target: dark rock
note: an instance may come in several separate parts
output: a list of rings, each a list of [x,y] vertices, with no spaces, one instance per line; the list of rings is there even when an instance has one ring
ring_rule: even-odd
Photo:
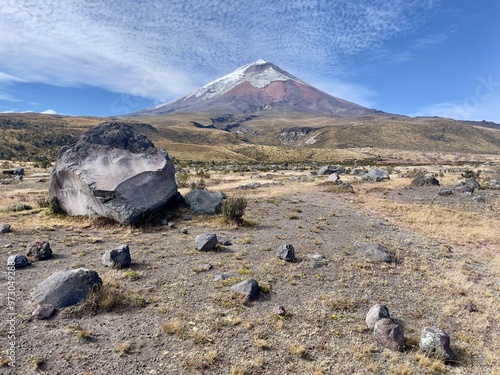
[[[442,196],[446,196],[453,195],[453,191],[449,189],[441,189],[440,191],[439,189],[438,195]]]
[[[36,260],[46,260],[52,258],[53,253],[51,248],[49,242],[43,241],[36,241],[27,245],[26,254],[27,257],[33,258]]]
[[[440,184],[438,180],[432,175],[426,174],[420,173],[422,174],[419,174],[412,180],[410,185],[413,186],[439,186]]]
[[[356,241],[354,244],[354,248],[364,256],[376,261],[381,262],[388,262],[386,263],[394,262],[396,259],[389,251],[386,247],[380,244],[376,243],[368,243]]]
[[[176,183],[174,166],[164,150],[156,149],[149,139],[128,124],[117,122],[106,122],[85,132],[75,146],[62,148],[51,174],[49,185],[49,195],[55,197],[60,209],[70,215],[76,215],[108,217],[121,223],[138,225],[160,213],[169,205],[178,203],[179,196]]]
[[[8,266],[12,266],[13,265],[16,269],[21,268],[27,267],[29,264],[28,259],[23,255],[18,254],[14,254],[9,256],[7,260],[7,264]]]
[[[374,329],[374,334],[378,342],[383,346],[390,349],[398,351],[402,351],[405,347],[404,342],[404,332],[403,327],[399,324],[388,318],[383,318],[378,320],[375,324]]]
[[[377,168],[373,168],[375,169],[372,169],[367,173],[362,176],[362,179],[366,181],[376,182],[391,178],[387,172]]]
[[[254,300],[258,298],[260,292],[260,288],[257,281],[253,279],[248,279],[232,286],[231,289],[233,291],[244,296],[244,298],[248,301]]]
[[[3,170],[2,173],[7,175],[22,176],[26,173],[24,173],[24,168],[14,168],[16,169]]]
[[[335,166],[327,165],[329,166],[324,166],[320,168],[317,172],[317,175],[330,175],[334,173],[339,174],[345,173],[345,168],[339,165]]]
[[[79,303],[85,300],[94,287],[101,287],[102,281],[97,272],[82,268],[77,269],[58,271],[53,274],[36,286],[31,296],[33,301],[40,304],[51,304],[58,309],[74,305]]]
[[[180,233],[184,234],[188,234],[188,229],[186,228],[182,228],[180,231]]]
[[[2,224],[0,227],[0,234],[3,234],[11,232],[11,228],[10,224]]]
[[[420,340],[419,345],[420,350],[436,356],[444,360],[452,360],[456,359],[456,355],[453,352],[450,347],[450,338],[448,334],[443,330],[437,327],[425,327],[422,332]]]
[[[220,245],[227,246],[231,246],[232,244],[232,243],[229,239],[225,238],[221,238],[217,240]]]
[[[376,304],[370,308],[367,314],[365,319],[367,327],[370,329],[374,329],[376,322],[381,319],[386,318],[390,319],[390,316],[389,311],[386,305],[382,304]]]
[[[205,190],[194,189],[187,193],[184,197],[186,203],[191,211],[198,214],[204,214],[211,215],[216,214],[220,212],[223,200],[227,197],[223,193],[217,192],[212,192]]]
[[[283,260],[290,262],[296,261],[294,248],[291,244],[287,243],[283,243],[280,247],[276,253],[276,257]]]
[[[195,240],[196,248],[197,250],[202,251],[207,251],[214,250],[218,244],[217,234],[213,233],[204,233],[206,234],[201,234],[197,236]]]
[[[338,186],[338,191],[350,193],[354,193],[354,188],[349,183],[345,182],[341,182]]]
[[[124,245],[118,248],[106,251],[102,257],[102,264],[108,267],[119,269],[120,268],[125,268],[130,266],[131,262],[130,250],[128,245]]]
[[[37,306],[37,308],[33,311],[32,315],[35,319],[44,320],[42,319],[47,319],[51,317],[55,310],[54,306],[51,304],[41,304]]]

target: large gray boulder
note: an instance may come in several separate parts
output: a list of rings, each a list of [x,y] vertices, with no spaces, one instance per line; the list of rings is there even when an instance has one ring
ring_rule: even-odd
[[[367,173],[362,176],[362,179],[366,181],[376,182],[384,180],[390,178],[388,173],[385,171],[377,168],[373,168]]]
[[[184,195],[184,199],[190,210],[195,213],[200,214],[206,214],[211,215],[216,214],[220,212],[223,200],[227,197],[223,193],[217,192],[212,192],[205,190],[196,189],[191,191]]]
[[[71,147],[65,146],[61,150],[51,174],[49,188],[49,195],[55,197],[60,208],[68,214],[111,218],[121,223],[139,225],[143,220],[161,212],[169,204],[178,199],[178,193],[174,167],[165,151],[155,148],[151,141],[128,124],[116,122],[106,122],[85,132],[77,143]]]
[[[84,301],[95,286],[102,286],[102,281],[97,272],[82,268],[77,269],[58,271],[53,274],[36,286],[32,294],[32,299],[35,303],[42,304],[50,304],[58,309],[74,305]]]

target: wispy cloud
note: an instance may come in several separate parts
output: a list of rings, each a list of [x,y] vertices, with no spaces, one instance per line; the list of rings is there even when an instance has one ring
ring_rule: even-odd
[[[0,10],[0,72],[0,82],[17,79],[63,86],[93,85],[112,91],[162,100],[180,96],[208,81],[239,66],[260,58],[272,61],[298,75],[303,74],[320,77],[331,73],[332,63],[338,65],[335,74],[342,74],[343,57],[377,48],[392,37],[410,31],[416,27],[438,0],[340,0],[333,2],[314,0],[295,0],[271,2],[264,0],[243,1],[199,0],[168,2],[157,0],[136,1],[128,0],[111,0],[97,4],[92,2],[47,0],[36,2],[29,0],[10,0]]]

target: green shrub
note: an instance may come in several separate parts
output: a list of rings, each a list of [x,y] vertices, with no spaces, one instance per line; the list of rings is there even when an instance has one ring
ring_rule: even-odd
[[[24,203],[16,203],[9,205],[6,209],[6,211],[17,212],[21,211],[30,210],[32,209],[32,207]]]
[[[247,206],[247,202],[245,198],[241,197],[229,197],[223,201],[221,209],[221,213],[226,220],[235,222],[236,224],[241,225],[243,224],[243,217],[245,210]]]

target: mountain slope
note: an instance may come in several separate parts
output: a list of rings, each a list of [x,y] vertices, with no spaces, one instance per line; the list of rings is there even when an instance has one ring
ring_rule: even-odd
[[[223,114],[242,115],[262,115],[296,113],[305,114],[313,116],[325,116],[338,118],[382,114],[382,112],[366,108],[357,104],[332,96],[312,86],[269,62],[259,60],[253,63],[243,66],[231,73],[209,83],[179,99],[158,106],[154,108],[142,110],[132,115],[163,115],[175,113],[212,113],[215,117]]]

